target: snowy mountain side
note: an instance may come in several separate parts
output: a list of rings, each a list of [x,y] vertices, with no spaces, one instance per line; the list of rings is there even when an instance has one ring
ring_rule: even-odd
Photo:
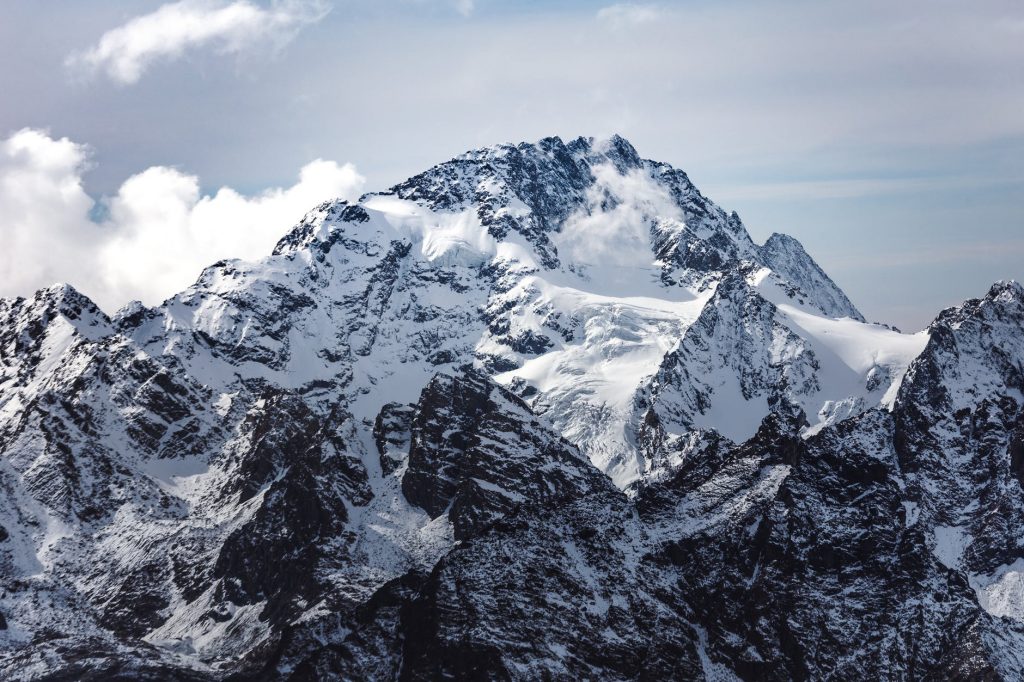
[[[215,262],[187,289],[152,309],[134,303],[110,316],[66,284],[0,303],[0,677],[7,679],[521,679],[863,679],[880,677],[1018,679],[1024,674],[1024,550],[1017,536],[1024,486],[1024,288],[1009,282],[942,314],[920,335],[869,323],[795,239],[780,234],[755,245],[740,219],[705,198],[682,171],[642,157],[621,137],[499,145],[466,153],[384,191],[315,207],[264,260]]]

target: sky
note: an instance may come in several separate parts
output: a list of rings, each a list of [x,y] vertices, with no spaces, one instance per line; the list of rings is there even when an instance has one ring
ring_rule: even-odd
[[[943,308],[982,295],[995,279],[1024,279],[1024,5],[1017,0],[792,1],[631,3],[527,0],[154,0],[0,0],[0,296],[24,295],[57,281],[69,281],[110,312],[135,297],[151,305],[192,282],[203,266],[224,257],[259,258],[316,202],[383,188],[471,148],[502,142],[622,134],[643,156],[681,167],[711,200],[740,214],[756,242],[780,231],[796,237],[869,318],[911,331],[922,328]]]

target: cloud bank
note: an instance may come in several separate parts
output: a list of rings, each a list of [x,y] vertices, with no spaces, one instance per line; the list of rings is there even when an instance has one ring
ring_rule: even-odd
[[[255,5],[247,0],[238,0],[229,4],[214,0],[181,0],[160,7],[152,13],[136,17],[122,25],[103,34],[98,43],[82,52],[73,53],[66,60],[66,66],[91,74],[102,72],[119,84],[134,84],[154,62],[178,59],[190,51],[209,48],[220,54],[237,55],[260,45],[270,44],[279,48],[291,41],[303,26],[320,21],[330,9],[324,0],[276,0],[267,8]]]
[[[224,258],[256,259],[269,254],[277,240],[313,206],[333,198],[357,199],[365,183],[352,164],[340,165],[332,161],[316,160],[302,167],[298,180],[292,187],[269,189],[254,196],[245,196],[225,186],[213,195],[202,195],[198,178],[164,166],[154,166],[127,179],[114,196],[96,202],[84,191],[82,177],[88,169],[89,149],[66,138],[54,139],[41,130],[23,129],[0,143],[0,244],[0,296],[25,295],[58,281],[68,281],[110,313],[134,298],[152,306],[191,284],[206,265]]]

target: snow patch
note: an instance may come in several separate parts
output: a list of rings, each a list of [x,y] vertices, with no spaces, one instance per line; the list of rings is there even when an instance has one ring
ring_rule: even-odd
[[[973,539],[963,528],[956,526],[935,526],[934,531],[935,546],[932,551],[942,564],[951,569],[957,570],[964,552]]]
[[[1012,564],[1002,566],[988,576],[972,576],[970,583],[976,592],[979,604],[982,608],[993,616],[1009,618],[1018,622],[1024,623],[1024,558],[1019,558]]]
[[[411,239],[419,245],[420,254],[429,262],[470,265],[481,262],[496,254],[497,243],[482,224],[475,210],[469,209],[459,212],[434,212],[412,201],[384,195],[374,195],[364,201],[364,207],[380,213],[391,226]]]

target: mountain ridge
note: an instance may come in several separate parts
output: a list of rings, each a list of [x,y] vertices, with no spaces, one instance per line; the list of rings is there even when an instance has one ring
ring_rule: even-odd
[[[679,169],[642,158],[626,139],[508,144],[468,152],[381,192],[315,206],[261,262],[221,261],[208,267],[192,286],[152,309],[130,304],[111,318],[66,284],[0,303],[0,576],[0,672],[14,679],[62,679],[93,669],[108,677],[218,679],[645,677],[770,679],[964,674],[1010,679],[1024,671],[1024,613],[1013,599],[1024,554],[1011,529],[1024,510],[1021,435],[1024,288],[1011,282],[939,315],[927,331],[911,336],[868,322],[795,239],[779,234],[756,246],[738,216],[711,204]],[[900,635],[899,618],[914,619],[913,635]]]

